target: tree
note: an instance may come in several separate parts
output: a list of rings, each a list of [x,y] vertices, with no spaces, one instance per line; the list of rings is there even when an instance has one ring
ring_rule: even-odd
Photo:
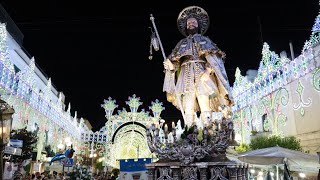
[[[277,135],[273,135],[268,137],[266,136],[259,136],[251,140],[250,144],[249,145],[251,150],[259,149],[277,146],[293,150],[301,151],[302,147],[301,149],[300,141],[293,136],[281,137]]]
[[[36,134],[32,132],[28,131],[27,132],[26,126],[25,128],[13,130],[12,129],[10,138],[13,139],[22,140],[23,142],[22,152],[21,156],[13,156],[13,162],[17,162],[19,163],[23,162],[23,161],[31,158],[32,156],[32,151],[37,142],[38,138]]]
[[[45,146],[45,150],[47,154],[46,156],[49,157],[53,157],[55,154],[51,148],[51,146],[49,145],[47,146]]]
[[[102,160],[101,162],[96,162],[95,164],[95,168],[99,170],[100,171],[102,171],[104,168]]]
[[[235,148],[236,151],[240,153],[243,152],[249,151],[250,150],[250,146],[249,145],[244,143],[240,143],[240,145]]]

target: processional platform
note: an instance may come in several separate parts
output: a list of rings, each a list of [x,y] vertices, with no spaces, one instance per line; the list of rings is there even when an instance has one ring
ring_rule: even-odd
[[[157,162],[149,164],[145,164],[148,170],[148,180],[162,180],[166,179],[171,180],[178,180],[182,179],[187,180],[215,180],[219,179],[224,180],[228,179],[231,180],[246,180],[248,177],[248,164],[233,162],[235,161],[228,161],[224,162],[197,162],[182,166],[180,162]]]

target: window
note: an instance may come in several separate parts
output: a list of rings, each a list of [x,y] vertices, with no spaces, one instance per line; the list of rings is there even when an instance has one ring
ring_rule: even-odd
[[[21,72],[20,71],[20,69],[15,65],[14,64],[14,69],[15,73]]]
[[[265,124],[268,123],[267,120],[267,114],[265,113],[262,117],[262,128],[264,132],[270,131],[269,130],[265,128]]]

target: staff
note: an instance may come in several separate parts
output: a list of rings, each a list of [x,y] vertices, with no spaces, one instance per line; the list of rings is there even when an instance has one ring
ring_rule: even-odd
[[[161,42],[160,37],[157,30],[154,20],[154,18],[152,14],[150,14],[150,19],[151,21],[156,34],[156,37],[153,37],[157,39],[152,39],[151,42],[155,49],[157,47],[157,43],[159,43],[160,48],[162,52],[163,58],[164,60],[162,61],[166,61],[166,56]],[[182,106],[181,102],[180,97],[176,92],[177,92],[176,90],[176,86],[174,86],[175,94],[177,98],[178,102],[178,105],[182,114],[182,115],[185,122],[185,116]],[[170,70],[167,69],[165,73],[165,76],[171,76],[171,74]]]
[[[150,14],[150,19],[154,28],[156,34],[156,38],[158,39],[155,39],[155,43],[153,44],[155,48],[156,45],[154,44],[158,42],[161,49],[164,60],[164,61],[166,60],[166,56],[161,42],[160,37],[157,30],[154,20],[154,18],[152,14]]]

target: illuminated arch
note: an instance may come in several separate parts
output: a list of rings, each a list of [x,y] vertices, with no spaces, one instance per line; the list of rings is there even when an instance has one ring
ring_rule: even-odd
[[[145,130],[142,130],[142,132],[141,131],[136,131],[139,132],[141,134],[143,134],[143,136],[145,136],[145,132],[143,133],[143,131],[147,130],[146,129],[145,125],[142,124],[138,122],[136,122],[130,121],[132,122],[128,122],[123,124],[116,129],[116,130],[113,134],[112,138],[112,142],[113,144],[117,135],[118,133],[119,135],[119,131],[123,131],[123,127],[124,129],[128,129],[128,124],[130,128],[131,127],[133,127],[129,125],[135,125],[134,128],[137,124],[138,128],[139,126]]]

